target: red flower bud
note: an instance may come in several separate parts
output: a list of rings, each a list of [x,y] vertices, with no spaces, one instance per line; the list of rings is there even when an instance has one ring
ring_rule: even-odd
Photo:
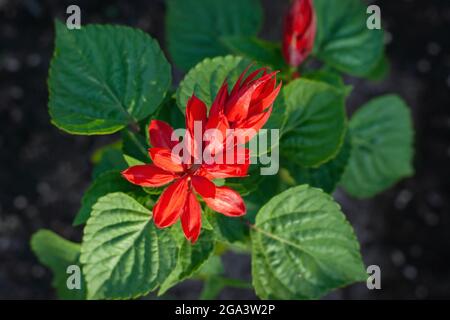
[[[311,0],[294,0],[286,16],[284,24],[283,47],[283,55],[287,63],[293,67],[297,67],[304,62],[307,57],[311,52],[313,48],[317,25],[315,11]]]

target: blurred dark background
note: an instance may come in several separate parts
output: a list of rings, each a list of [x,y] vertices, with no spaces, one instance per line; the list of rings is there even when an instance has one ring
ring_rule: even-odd
[[[71,223],[79,207],[81,196],[89,184],[91,176],[90,154],[98,147],[110,142],[115,136],[84,137],[65,134],[50,124],[47,109],[47,92],[46,81],[49,62],[53,48],[53,18],[65,19],[67,5],[79,4],[82,14],[82,23],[118,23],[140,28],[157,38],[164,48],[164,26],[165,0],[112,1],[0,0],[0,299],[39,299],[56,298],[51,285],[51,273],[38,263],[29,247],[29,238],[39,228],[48,228],[73,241],[80,241],[82,228],[72,228]],[[450,298],[450,24],[450,2],[446,0],[382,0],[370,2],[380,5],[386,33],[387,51],[391,61],[391,74],[385,81],[374,83],[350,78],[346,80],[355,86],[348,103],[350,112],[376,95],[392,92],[400,94],[411,106],[415,122],[416,137],[415,176],[400,183],[372,200],[358,201],[350,198],[338,190],[335,195],[357,232],[366,265],[377,264],[382,268],[382,289],[369,291],[363,283],[336,291],[325,298],[334,299],[409,299]],[[279,39],[281,32],[281,18],[288,1],[263,0],[266,15],[263,37],[273,40]],[[250,258],[243,255],[229,254],[223,259],[229,276],[250,279]],[[170,291],[171,297],[196,299],[202,284],[195,282],[188,282]],[[219,298],[243,299],[255,297],[250,290],[226,289]],[[175,79],[179,81],[181,74],[175,70]]]

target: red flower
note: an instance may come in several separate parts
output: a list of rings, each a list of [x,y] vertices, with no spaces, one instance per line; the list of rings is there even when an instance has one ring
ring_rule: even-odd
[[[194,95],[189,99],[186,109],[186,126],[187,130],[182,143],[187,154],[176,155],[173,151],[180,141],[172,141],[173,127],[162,121],[152,120],[149,127],[150,142],[153,147],[148,150],[153,164],[132,166],[121,173],[131,183],[145,187],[158,187],[170,184],[161,195],[153,209],[153,220],[158,228],[170,227],[180,219],[185,236],[193,243],[197,241],[201,228],[201,207],[197,199],[198,194],[211,209],[227,216],[235,217],[244,215],[246,211],[244,201],[237,192],[225,186],[218,187],[211,180],[220,178],[243,177],[247,175],[250,155],[248,150],[243,147],[243,141],[228,140],[228,129],[240,129],[258,131],[264,124],[270,115],[273,103],[279,92],[281,84],[276,88],[276,72],[267,74],[265,69],[259,69],[245,78],[246,68],[229,95],[226,80],[212,105],[208,117],[206,105]],[[202,125],[200,141],[196,138],[198,125]],[[210,151],[211,158],[208,162],[204,158],[204,151]],[[207,142],[203,141],[202,137],[207,137]],[[262,77],[256,78],[263,71]]]
[[[171,137],[173,130],[167,123],[154,119],[150,124],[150,140],[153,147],[148,150],[154,164],[139,165],[131,167],[121,173],[131,183],[145,187],[159,187],[171,183],[161,195],[153,209],[153,219],[157,227],[162,228],[172,226],[180,217],[183,230],[187,239],[195,243],[200,233],[201,225],[201,207],[195,195],[199,195],[211,209],[228,216],[235,217],[246,214],[246,208],[243,200],[237,192],[225,186],[220,187],[215,185],[211,180],[217,178],[242,177],[247,175],[249,164],[249,151],[245,149],[245,160],[243,164],[183,164],[181,158],[174,154],[169,147],[179,143],[171,141]],[[193,96],[188,104],[187,113],[187,122],[196,119],[206,111],[206,106]]]
[[[250,67],[250,65],[240,76],[229,94],[227,80],[225,80],[216,97],[212,105],[210,112],[210,121],[221,123],[220,125],[225,126],[231,129],[241,129],[240,135],[245,137],[245,141],[241,141],[243,144],[247,142],[262,128],[269,118],[271,114],[273,104],[279,93],[282,83],[277,86],[276,72],[267,73],[266,68],[257,69],[246,77],[246,75]],[[261,77],[257,77],[261,74]]]
[[[284,25],[283,48],[283,55],[287,63],[292,66],[295,67],[299,66],[307,57],[311,52],[313,48],[317,25],[315,11],[311,0],[294,0],[286,16]]]

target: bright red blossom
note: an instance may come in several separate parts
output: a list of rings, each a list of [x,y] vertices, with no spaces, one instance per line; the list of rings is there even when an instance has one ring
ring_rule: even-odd
[[[185,237],[193,243],[197,241],[201,228],[201,207],[197,199],[197,195],[204,200],[205,204],[215,211],[231,217],[243,216],[246,212],[245,202],[237,192],[226,186],[216,186],[211,180],[219,178],[246,177],[250,163],[249,150],[233,140],[231,145],[227,144],[226,129],[252,129],[257,132],[264,124],[270,115],[272,105],[282,85],[276,86],[276,73],[267,74],[265,70],[261,69],[252,73],[244,80],[247,69],[241,76],[229,95],[226,80],[212,105],[208,117],[206,105],[194,95],[189,99],[186,109],[186,124],[187,132],[182,143],[187,145],[189,153],[187,162],[171,151],[180,141],[172,141],[173,127],[162,121],[152,120],[149,127],[150,142],[153,147],[148,150],[153,164],[138,165],[129,168],[121,173],[131,183],[145,187],[158,187],[170,184],[163,192],[153,208],[153,220],[158,228],[170,227],[180,218]],[[206,136],[205,131],[209,129],[215,129],[224,134],[213,137],[206,142],[195,140],[195,132],[197,124],[201,124],[202,136]],[[234,161],[215,161],[219,158],[213,157],[212,163],[204,161],[199,157],[206,148],[212,148],[214,156],[224,156],[231,155]],[[262,77],[257,78],[262,71]]]
[[[271,114],[273,104],[279,93],[282,83],[277,86],[276,72],[267,73],[265,68],[255,70],[247,76],[250,65],[240,76],[229,94],[228,91],[228,84],[226,79],[221,87],[211,108],[209,118],[220,127],[221,126],[232,129],[241,129],[240,135],[246,138],[242,143],[248,142],[254,135],[258,131],[262,128],[269,118]]]
[[[313,49],[317,25],[316,17],[313,5],[311,0],[294,0],[285,18],[284,26],[283,45],[283,55],[287,63],[292,66],[296,67],[303,63],[312,50]]]

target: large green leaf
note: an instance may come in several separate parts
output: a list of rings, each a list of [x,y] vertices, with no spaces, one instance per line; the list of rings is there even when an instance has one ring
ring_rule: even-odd
[[[31,237],[31,248],[38,258],[40,262],[52,270],[53,274],[53,278],[52,285],[56,288],[58,296],[63,299],[72,299],[76,300],[85,299],[86,295],[86,285],[83,277],[81,277],[81,285],[80,289],[68,289],[67,281],[70,276],[67,272],[67,268],[72,265],[77,265],[81,267],[79,263],[80,249],[80,245],[69,241],[49,230],[40,230]]]
[[[222,43],[221,37],[236,36],[255,36],[259,31],[262,21],[262,9],[258,0],[179,0],[167,0],[168,10],[166,21],[167,38],[169,51],[176,65],[182,69],[187,70],[195,65],[206,57],[214,57],[229,54],[228,48]]]
[[[282,156],[286,159],[304,167],[316,167],[326,162],[335,157],[343,142],[346,129],[347,122],[344,103],[346,94],[345,90],[340,90],[326,83],[305,79],[296,79],[282,89],[282,97],[275,106],[275,108],[285,108],[285,122],[282,129],[282,134],[280,150]]]
[[[116,171],[110,171],[102,174],[95,180],[83,196],[81,207],[73,223],[75,226],[83,224],[89,219],[93,207],[98,199],[110,193],[121,192],[128,194],[137,200],[141,203],[145,202],[145,199],[150,197],[143,189],[130,183],[121,176],[120,172]]]
[[[332,290],[367,278],[359,249],[359,245],[352,228],[343,215],[338,204],[328,195],[317,189],[302,185],[288,190],[272,198],[258,213],[255,225],[252,229],[252,268],[253,282],[257,295],[264,299],[299,299],[318,298]]]
[[[62,23],[56,21],[56,37],[55,50],[49,74],[49,110],[53,123],[62,130],[75,134],[107,134],[115,132],[133,122],[138,121],[155,112],[158,106],[162,101],[171,83],[171,69],[157,42],[143,32],[139,30],[121,26],[101,25],[92,25],[84,26],[79,30],[70,30]]]
[[[214,235],[212,231],[202,229],[198,241],[193,245],[182,236],[182,231],[177,228],[176,232],[177,232],[181,239],[179,239],[180,246],[177,263],[175,268],[167,279],[161,286],[158,295],[162,295],[170,288],[188,278],[202,267],[214,251]]]
[[[368,76],[377,66],[384,53],[383,30],[372,30],[368,29],[366,24],[368,16],[366,13],[367,6],[360,0],[341,0],[337,1],[323,0],[314,0],[314,5],[317,16],[317,33],[315,43],[314,54],[320,59],[339,70],[345,72],[358,76]]]
[[[230,86],[234,85],[240,75],[251,62],[241,57],[231,56],[224,56],[226,57],[207,58],[190,70],[182,81],[177,91],[177,103],[184,114],[188,99],[194,94],[206,104],[209,108],[214,100],[224,80],[228,79]]]
[[[388,188],[401,179],[412,175],[414,171],[412,164],[413,154],[413,131],[410,110],[402,99],[394,95],[387,95],[370,101],[355,113],[350,122],[350,135],[353,147],[349,163],[342,179],[342,183],[346,191],[356,197],[363,198],[370,197]]]
[[[178,250],[175,240],[167,229],[161,230],[156,228],[151,218],[151,212],[128,195],[121,193],[113,193],[103,197],[98,200],[86,225],[81,250],[81,260],[88,287],[88,299],[123,299],[141,296],[156,288],[163,283],[175,266]]]
[[[351,148],[349,137],[343,145],[337,156],[331,160],[323,164],[317,168],[307,168],[300,166],[288,161],[284,162],[285,163],[290,175],[294,180],[296,185],[303,184],[309,184],[310,186],[320,188],[328,193],[332,193],[339,182],[343,174],[349,160]]]

